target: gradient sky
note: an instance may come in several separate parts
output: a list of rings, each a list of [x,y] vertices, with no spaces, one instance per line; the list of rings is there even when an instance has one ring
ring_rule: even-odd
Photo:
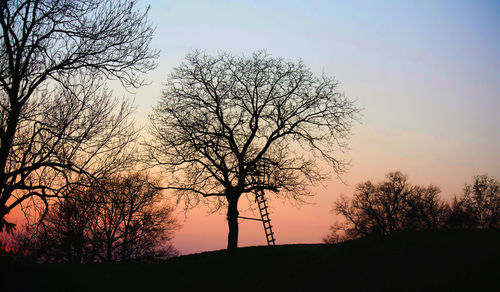
[[[487,173],[500,179],[500,3],[496,1],[203,1],[141,1],[140,5],[151,5],[150,18],[157,28],[153,46],[161,50],[158,68],[147,77],[152,84],[137,91],[134,99],[139,106],[137,120],[144,124],[148,113],[157,101],[165,78],[172,68],[178,65],[190,50],[199,48],[213,54],[223,50],[236,54],[249,54],[256,50],[265,49],[272,55],[294,60],[301,59],[317,73],[336,77],[341,84],[340,90],[364,108],[361,123],[354,128],[349,151],[339,155],[352,161],[349,172],[341,176],[346,184],[334,179],[314,189],[316,196],[310,199],[311,204],[298,208],[291,202],[271,201],[271,218],[278,244],[320,242],[335,218],[330,212],[333,203],[341,193],[351,195],[356,184],[366,180],[380,181],[388,171],[400,170],[408,174],[411,184],[435,184],[441,187],[443,198],[450,199],[461,192],[464,183],[470,183],[473,175]],[[208,215],[206,209],[201,207],[179,216],[183,226],[173,242],[182,253],[187,253],[226,248],[227,226],[224,213]],[[242,220],[240,226],[240,246],[266,244],[261,222]],[[242,216],[259,216],[245,210],[246,204],[243,200],[240,206]]]
[[[409,175],[410,182],[416,184],[435,184],[441,187],[443,199],[450,199],[461,192],[464,183],[470,183],[473,175],[487,173],[500,180],[500,1],[207,1],[152,1],[140,0],[139,6],[151,5],[150,19],[157,28],[153,46],[161,51],[158,68],[146,76],[150,85],[135,91],[134,98],[138,108],[136,119],[140,125],[147,125],[147,115],[157,102],[168,73],[177,66],[191,49],[204,49],[212,55],[224,50],[238,55],[264,49],[272,55],[294,60],[301,59],[316,73],[335,76],[341,85],[340,89],[363,109],[361,123],[354,127],[349,151],[338,155],[352,161],[349,172],[343,175],[344,184],[334,178],[315,190],[316,196],[310,199],[311,204],[298,208],[291,202],[271,200],[271,220],[278,244],[320,242],[335,218],[330,212],[333,203],[341,193],[351,195],[356,184],[366,180],[380,181],[388,171],[400,170]],[[206,209],[201,207],[179,216],[183,227],[177,234],[174,243],[183,254],[226,248],[227,226],[224,213],[208,215]],[[240,221],[240,246],[266,244],[262,223],[254,221]],[[252,217],[257,215],[245,210],[245,202],[240,202],[240,215]],[[117,86],[115,94],[126,94]]]

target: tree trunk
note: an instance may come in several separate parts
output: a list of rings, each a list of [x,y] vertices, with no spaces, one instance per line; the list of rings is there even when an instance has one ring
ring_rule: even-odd
[[[112,260],[112,243],[109,239],[107,242],[106,258],[106,262],[111,262]]]
[[[229,253],[233,253],[237,249],[238,243],[238,217],[239,213],[237,207],[239,196],[227,196],[228,205],[228,209],[227,216],[229,230],[228,237],[228,242],[227,249]]]
[[[8,116],[7,121],[7,129],[1,129],[5,131],[0,139],[0,232],[4,228],[7,223],[5,219],[6,216],[10,211],[7,206],[7,202],[10,198],[12,194],[12,188],[8,189],[6,173],[6,168],[10,153],[12,151],[12,147],[17,128],[19,121],[21,106],[16,103],[11,102],[11,109]],[[17,100],[17,95],[12,95],[13,96],[8,97],[12,100]],[[16,88],[16,94],[17,94],[17,86]]]

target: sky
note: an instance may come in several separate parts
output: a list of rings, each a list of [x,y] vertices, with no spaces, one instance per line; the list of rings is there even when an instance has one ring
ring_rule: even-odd
[[[114,93],[132,96],[137,106],[136,120],[138,125],[148,126],[148,116],[161,94],[162,87],[168,75],[192,49],[202,49],[211,54],[224,51],[237,55],[249,55],[254,51],[263,49],[273,56],[303,61],[315,74],[333,76],[340,82],[340,90],[362,108],[362,119],[353,129],[348,150],[338,156],[351,161],[349,171],[341,176],[343,182],[334,177],[313,189],[315,196],[309,199],[310,204],[298,207],[292,202],[270,200],[271,219],[277,244],[306,243],[319,243],[336,218],[330,211],[339,194],[352,195],[356,184],[369,180],[379,182],[389,171],[400,170],[409,176],[410,183],[423,185],[434,184],[440,187],[442,198],[448,200],[460,194],[465,183],[471,183],[473,175],[486,173],[500,180],[500,33],[500,1],[221,1],[170,1],[138,0],[139,7],[150,5],[149,18],[157,30],[151,46],[161,51],[157,68],[144,77],[150,84],[130,93],[116,86]],[[182,254],[224,249],[227,243],[227,224],[224,213],[209,214],[206,208],[200,207],[183,214],[180,206],[176,211],[182,226],[173,242]],[[261,222],[240,220],[239,246],[265,245],[266,241]],[[259,215],[246,209],[247,203],[241,202],[240,216],[255,217]]]
[[[162,85],[171,71],[193,49],[202,49],[211,55],[223,50],[238,55],[247,55],[263,49],[273,56],[294,60],[301,59],[315,74],[333,76],[340,82],[340,90],[363,109],[361,121],[353,128],[348,151],[338,155],[351,161],[349,171],[341,176],[343,183],[335,177],[314,188],[308,204],[300,206],[270,198],[271,220],[278,244],[319,243],[336,218],[330,211],[339,194],[352,195],[356,184],[368,180],[380,182],[389,171],[400,170],[407,174],[411,184],[434,184],[440,187],[442,198],[448,200],[460,194],[465,183],[471,183],[473,175],[486,173],[500,180],[500,3],[496,1],[217,1],[139,1],[140,6],[150,5],[150,20],[157,27],[152,47],[161,50],[158,67],[145,77],[151,84],[135,91],[134,98],[138,108],[136,119],[139,124],[147,125],[147,117],[161,94]],[[227,224],[224,213],[209,214],[206,208],[199,207],[184,214],[177,208],[181,227],[173,242],[183,254],[226,248]],[[240,246],[266,245],[262,223],[240,220]],[[258,213],[247,210],[247,202],[240,202],[241,216],[258,217]]]

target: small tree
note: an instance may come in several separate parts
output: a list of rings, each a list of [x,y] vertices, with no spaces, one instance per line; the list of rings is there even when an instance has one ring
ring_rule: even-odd
[[[121,152],[132,136],[126,117],[130,114],[130,107],[127,103],[117,104],[103,85],[105,79],[114,78],[129,86],[139,86],[143,83],[136,73],[154,69],[157,53],[149,47],[153,32],[145,14],[134,9],[136,1],[112,0],[7,0],[0,3],[0,232],[5,226],[9,231],[13,225],[6,222],[5,217],[13,208],[30,199],[39,198],[47,205],[47,198],[58,196],[75,174],[97,176],[119,166],[126,159]]]
[[[147,260],[168,257],[178,254],[170,242],[174,233],[178,226],[173,216],[173,208],[161,202],[161,194],[155,181],[144,175],[133,173],[125,176],[115,176],[97,181],[90,187],[75,187],[50,210],[42,225],[36,224],[28,227],[27,236],[19,239],[21,246],[43,261],[56,262],[72,262],[77,263],[86,262]]]
[[[23,231],[17,234],[15,237],[21,249],[28,251],[33,258],[40,261],[51,262],[63,262],[80,263],[84,261],[90,261],[92,252],[91,245],[91,233],[89,227],[91,223],[97,220],[98,211],[96,198],[90,196],[84,187],[77,185],[73,185],[69,190],[65,197],[52,204],[51,208],[48,212],[42,223],[27,223]]]
[[[338,223],[332,227],[331,234],[324,238],[324,242],[339,241],[338,230],[345,230],[348,238],[385,235],[397,232],[440,228],[445,222],[445,216],[448,212],[447,205],[440,201],[438,195],[440,191],[436,186],[411,186],[408,182],[407,175],[397,171],[387,174],[387,181],[375,185],[369,181],[359,184],[352,199],[343,196],[334,204],[334,212],[344,217],[346,221],[343,225]]]
[[[374,186],[370,181],[358,185],[353,199],[351,200],[343,196],[335,203],[335,211],[340,215],[344,216],[352,226],[356,233],[367,236],[370,235],[386,235],[404,229],[406,224],[404,217],[406,207],[405,202],[410,193],[411,188],[407,181],[407,176],[399,172],[392,172],[387,175],[387,181]]]
[[[466,184],[463,190],[463,196],[460,201],[460,205],[465,213],[469,215],[470,223],[470,227],[487,228],[496,228],[500,227],[500,185],[497,179],[484,175],[478,175],[473,178],[474,181],[472,185]]]
[[[238,231],[238,202],[241,195],[260,190],[267,190],[297,200],[308,194],[307,183],[320,181],[327,176],[327,168],[319,166],[318,159],[326,161],[330,169],[338,174],[342,172],[345,164],[336,155],[337,151],[344,146],[349,134],[352,122],[358,112],[354,104],[337,91],[338,82],[326,76],[317,77],[301,62],[293,62],[271,57],[264,52],[257,52],[248,57],[236,57],[226,53],[222,53],[214,57],[195,50],[186,57],[186,61],[176,68],[167,81],[163,96],[151,117],[153,139],[149,146],[149,158],[153,165],[159,165],[172,175],[169,188],[176,190],[179,199],[184,199],[188,208],[195,206],[202,198],[215,198],[216,206],[227,205],[227,218],[229,227],[228,250],[237,249]],[[262,163],[271,169],[266,174],[268,178],[264,183],[256,183],[254,177]]]
[[[98,208],[98,220],[93,222],[91,227],[95,244],[94,247],[98,249],[97,256],[104,261],[111,261],[116,260],[123,261],[136,260],[166,256],[172,256],[169,252],[173,251],[169,242],[177,226],[176,222],[173,216],[173,208],[161,202],[162,197],[157,182],[146,176],[135,173],[121,177],[113,177],[100,181],[98,185],[90,191],[95,193],[92,197],[100,197]],[[101,242],[102,246],[98,246],[97,242]]]

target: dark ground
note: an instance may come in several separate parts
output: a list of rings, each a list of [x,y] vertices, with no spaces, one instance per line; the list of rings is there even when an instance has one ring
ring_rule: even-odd
[[[175,258],[161,262],[149,263],[72,265],[64,264],[14,264],[5,259],[0,260],[0,291],[216,291],[347,291],[500,291],[500,230],[469,230],[465,231],[447,231],[400,234],[384,238],[359,240],[333,245],[316,244],[242,248],[233,256],[227,256],[224,251],[209,252]]]

